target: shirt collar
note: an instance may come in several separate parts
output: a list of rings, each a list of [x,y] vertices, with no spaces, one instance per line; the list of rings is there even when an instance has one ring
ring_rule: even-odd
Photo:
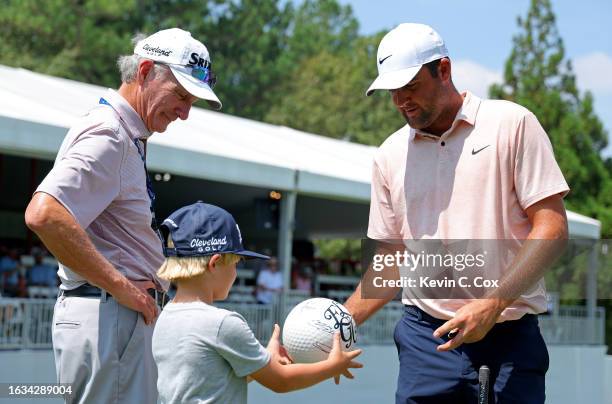
[[[458,121],[464,121],[473,127],[476,121],[476,117],[482,100],[470,92],[467,91],[462,93],[463,99],[463,103],[454,120],[451,128],[440,137],[436,136],[411,128],[410,131],[409,140],[413,141],[418,133],[420,138],[424,137],[428,138],[430,137],[438,139],[442,137],[447,137],[452,132]]]
[[[481,99],[470,92],[468,91],[461,94],[464,98],[463,104],[456,117],[455,120],[462,120],[473,126],[475,125],[477,113],[481,102]]]
[[[103,97],[118,114],[127,127],[127,131],[131,139],[146,139],[152,134],[146,127],[142,119],[139,115],[133,108],[119,93],[109,88]]]

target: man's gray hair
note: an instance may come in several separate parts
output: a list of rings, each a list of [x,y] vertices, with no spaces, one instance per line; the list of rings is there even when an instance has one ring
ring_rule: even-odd
[[[147,59],[147,58],[134,54],[129,55],[125,55],[119,56],[117,63],[121,76],[122,83],[130,83],[135,80],[140,62]],[[163,65],[155,64],[153,71],[155,75],[169,71],[168,67]],[[134,46],[139,42],[148,36],[142,33],[138,33],[131,39]]]

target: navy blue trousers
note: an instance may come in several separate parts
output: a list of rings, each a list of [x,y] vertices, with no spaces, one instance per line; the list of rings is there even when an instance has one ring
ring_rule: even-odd
[[[399,357],[400,365],[396,395],[396,404],[463,404],[478,404],[478,370],[482,364],[490,367],[490,390],[489,403],[504,404],[540,404],[545,402],[545,375],[549,365],[548,352],[540,332],[536,315],[526,315],[519,320],[496,324],[483,340],[469,344],[464,344],[454,350],[447,352],[436,352],[436,347],[447,340],[442,338],[434,338],[432,334],[444,321],[433,317],[413,306],[407,306],[403,317],[397,324],[394,335]]]

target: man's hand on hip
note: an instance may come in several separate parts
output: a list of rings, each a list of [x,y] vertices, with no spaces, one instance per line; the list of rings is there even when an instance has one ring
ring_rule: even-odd
[[[449,320],[437,329],[434,333],[434,337],[439,338],[452,332],[457,334],[452,339],[437,347],[437,351],[448,351],[456,348],[462,344],[476,342],[482,339],[491,329],[495,324],[505,305],[500,299],[479,299],[471,302],[460,308],[456,313],[454,318]]]
[[[150,325],[153,324],[158,314],[158,309],[156,303],[152,297],[148,294],[147,289],[155,288],[155,284],[150,281],[132,281],[134,282],[127,281],[122,287],[108,292],[115,298],[118,303],[142,314],[146,325]]]

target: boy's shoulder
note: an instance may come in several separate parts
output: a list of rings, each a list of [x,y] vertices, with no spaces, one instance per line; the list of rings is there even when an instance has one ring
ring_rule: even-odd
[[[172,339],[182,335],[182,339],[189,335],[215,347],[227,340],[239,339],[248,340],[252,335],[252,331],[244,317],[233,311],[199,302],[190,302],[188,303],[170,303],[165,306],[157,321],[154,334],[159,338],[166,337]]]
[[[190,302],[186,303],[170,303],[165,306],[162,313],[169,317],[186,316],[192,317],[193,314],[197,312],[196,317],[208,322],[212,321],[220,323],[226,320],[233,321],[246,322],[243,316],[236,312],[220,307],[200,302]]]

